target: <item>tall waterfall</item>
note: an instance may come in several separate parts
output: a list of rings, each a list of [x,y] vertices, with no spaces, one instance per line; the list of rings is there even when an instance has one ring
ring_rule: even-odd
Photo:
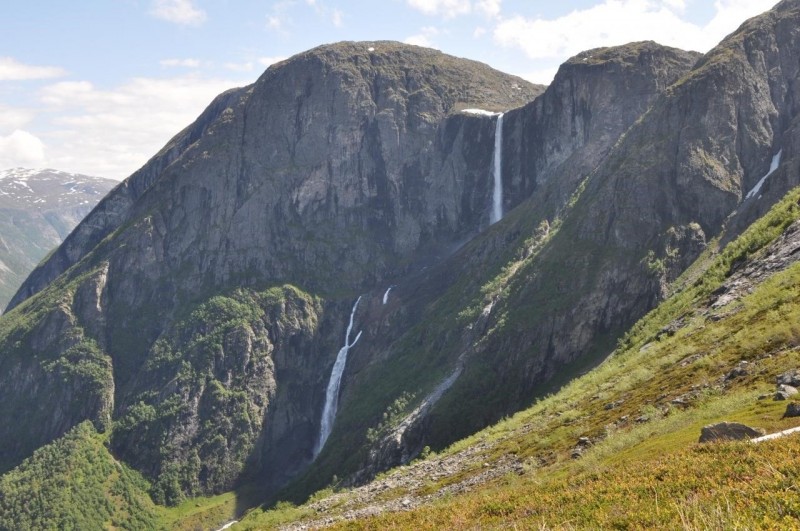
[[[503,218],[503,199],[502,176],[502,151],[503,133],[502,129],[503,119],[503,113],[499,113],[497,116],[495,131],[493,179],[494,177],[493,200],[492,211],[490,217],[490,225],[496,222]]]
[[[361,331],[359,331],[352,343],[349,342],[354,320],[354,316],[361,297],[358,297],[352,309],[346,333],[345,343],[338,353],[331,374],[326,393],[326,397],[321,420],[321,425],[319,434],[319,438],[314,450],[314,457],[316,457],[322,449],[332,429],[336,415],[338,406],[338,399],[341,380],[344,370],[349,349],[355,345],[361,336]]]

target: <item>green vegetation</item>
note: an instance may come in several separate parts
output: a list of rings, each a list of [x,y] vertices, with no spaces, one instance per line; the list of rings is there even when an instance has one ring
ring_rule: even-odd
[[[134,465],[153,476],[152,496],[157,503],[174,506],[191,497],[215,493],[237,484],[262,428],[265,408],[274,391],[268,388],[268,359],[272,346],[263,340],[265,326],[311,334],[316,330],[321,301],[289,285],[266,289],[260,293],[240,288],[228,295],[218,295],[196,306],[153,345],[144,364],[144,379],[158,386],[148,385],[145,390],[134,396],[133,403],[117,421],[112,439],[112,447],[129,458]],[[186,418],[196,417],[197,427],[188,440],[182,431]],[[152,388],[166,389],[170,392],[154,393]]]
[[[780,235],[791,223],[800,218],[800,189],[795,189],[790,192],[763,217],[755,222],[738,238],[729,244],[720,255],[711,259],[707,256],[701,256],[697,263],[706,264],[705,269],[694,282],[662,303],[647,316],[634,325],[620,342],[621,349],[628,349],[652,339],[663,326],[687,312],[721,285],[734,268],[754,256]],[[675,283],[682,286],[685,276],[699,274],[691,268]]]
[[[372,529],[460,528],[464,526],[573,529],[590,528],[795,528],[800,520],[800,498],[794,488],[800,478],[800,466],[796,458],[800,443],[797,436],[756,445],[737,443],[697,445],[701,426],[725,420],[743,422],[773,432],[799,425],[797,419],[781,418],[787,403],[757,399],[774,389],[775,376],[800,364],[800,262],[754,286],[752,292],[719,308],[709,308],[709,297],[733,271],[755,258],[793,222],[800,218],[800,190],[795,190],[720,253],[712,247],[677,283],[674,295],[636,324],[607,362],[523,411],[455,444],[429,459],[453,458],[470,449],[458,473],[430,481],[417,490],[398,490],[393,496],[424,496],[469,483],[480,473],[511,458],[523,466],[523,475],[509,473],[460,495],[445,496],[409,512],[387,513],[340,527]],[[254,512],[243,520],[243,529],[263,529],[268,521],[281,521],[299,515],[307,519],[328,518],[338,512],[336,506],[322,514],[303,506],[289,514],[280,510]],[[593,442],[576,460],[572,455],[581,436]],[[747,361],[745,374],[730,376],[729,371]],[[387,475],[400,477],[411,472],[405,466]],[[670,334],[661,331],[672,322]]]
[[[18,467],[0,478],[0,529],[24,530],[57,529],[78,531],[114,528],[132,530],[157,528],[157,509],[146,494],[148,486],[139,474],[113,459],[104,446],[102,440],[89,422],[84,422],[56,441],[39,449]]]
[[[469,527],[494,527],[558,529],[789,529],[797,527],[800,516],[800,499],[794,491],[800,472],[800,460],[786,458],[800,452],[800,439],[795,437],[785,441],[773,441],[755,446],[748,443],[734,443],[692,446],[659,458],[617,464],[595,471],[588,471],[564,477],[528,478],[507,477],[492,487],[427,506],[409,513],[389,513],[357,523],[342,524],[337,528],[358,529],[451,529]]]

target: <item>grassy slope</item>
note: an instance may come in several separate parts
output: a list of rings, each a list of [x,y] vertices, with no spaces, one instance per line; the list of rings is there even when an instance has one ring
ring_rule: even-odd
[[[800,424],[797,419],[781,419],[786,403],[756,399],[773,388],[775,376],[800,364],[800,263],[772,276],[749,295],[722,308],[706,311],[708,296],[721,285],[735,264],[756,256],[800,215],[800,191],[795,190],[721,253],[712,248],[677,284],[679,291],[634,326],[609,361],[528,409],[443,451],[451,456],[480,444],[486,447],[457,474],[434,481],[415,491],[399,490],[395,497],[414,497],[433,493],[477,475],[486,463],[510,456],[524,464],[526,473],[483,484],[466,494],[445,497],[410,512],[389,513],[340,526],[360,528],[456,528],[468,526],[517,524],[523,527],[585,528],[594,527],[800,527],[800,496],[795,487],[800,479],[800,463],[795,458],[800,445],[797,436],[756,446],[734,444],[694,445],[702,425],[723,420],[740,420],[772,432]],[[335,516],[336,509],[320,515],[308,508],[284,508],[274,511],[255,511],[243,520],[244,528],[266,528],[286,520]],[[570,458],[571,450],[581,436],[590,437],[596,444],[577,461]],[[742,360],[750,362],[748,376],[726,380],[725,374]],[[680,317],[685,324],[671,337],[658,331]],[[672,402],[680,397],[685,405]]]
[[[0,478],[0,529],[34,530],[41,529],[89,530],[114,528],[123,529],[152,529],[157,527],[157,509],[146,494],[148,486],[139,474],[113,459],[104,446],[102,437],[97,434],[90,422],[84,422],[56,441],[39,449],[19,466]]]
[[[793,457],[800,448],[796,437],[753,447],[737,444],[694,446],[701,425],[720,420],[739,420],[773,431],[798,425],[797,419],[781,419],[785,404],[755,398],[773,388],[774,376],[800,363],[800,264],[776,274],[743,299],[707,313],[702,310],[709,294],[723,282],[733,265],[758,254],[800,215],[800,191],[794,191],[722,252],[711,249],[677,284],[677,293],[632,328],[613,357],[597,369],[517,415],[456,444],[432,459],[455,455],[479,444],[483,446],[458,473],[429,482],[415,490],[398,488],[384,497],[413,497],[431,494],[480,474],[485,465],[510,456],[524,465],[525,474],[501,477],[464,494],[444,497],[410,512],[384,514],[364,521],[340,525],[369,528],[438,528],[517,523],[524,527],[693,527],[787,527],[800,524],[800,496],[791,487],[799,482],[800,466]],[[148,485],[137,475],[114,461],[91,426],[84,423],[0,479],[0,527],[35,528],[211,528],[232,518],[238,503],[234,494],[191,500],[171,509],[156,508],[147,497]],[[282,523],[319,517],[313,508],[282,505],[277,511],[254,511],[242,521],[245,528],[270,528]],[[578,437],[589,436],[596,444],[579,460],[569,458]],[[726,382],[724,374],[743,359],[751,362],[749,375]],[[685,324],[671,338],[658,332],[679,317]],[[675,406],[673,399],[684,396],[689,406]],[[333,494],[328,490],[315,499]]]
[[[83,530],[106,529],[144,530],[162,529],[179,530],[213,529],[232,519],[236,513],[237,496],[248,496],[246,491],[188,500],[175,507],[163,507],[155,505],[148,494],[152,487],[140,474],[114,459],[105,446],[106,435],[99,435],[88,421],[77,426],[61,438],[41,448],[16,468],[0,477],[0,529],[31,530],[46,529]]]

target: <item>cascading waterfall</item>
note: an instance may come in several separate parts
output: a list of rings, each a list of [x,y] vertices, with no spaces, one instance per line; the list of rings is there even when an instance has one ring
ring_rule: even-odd
[[[777,169],[780,164],[782,152],[782,148],[772,159],[770,167],[768,171],[746,195],[744,199],[748,199],[758,194],[769,176]]]
[[[502,176],[502,146],[503,138],[502,133],[503,113],[499,113],[497,116],[495,131],[494,156],[493,179],[494,177],[493,200],[493,206],[490,218],[490,224],[497,223],[503,216],[503,199]]]
[[[359,303],[362,297],[359,296],[352,309],[346,333],[345,343],[338,353],[332,370],[326,393],[326,397],[321,420],[321,424],[318,441],[314,450],[314,457],[316,457],[322,449],[332,429],[336,415],[338,406],[338,399],[341,380],[344,370],[349,349],[355,345],[361,336],[361,331],[359,331],[352,343],[349,342],[354,322],[354,316]]]
[[[386,305],[388,301],[389,292],[391,291],[394,286],[390,286],[386,291],[383,296],[383,305]]]

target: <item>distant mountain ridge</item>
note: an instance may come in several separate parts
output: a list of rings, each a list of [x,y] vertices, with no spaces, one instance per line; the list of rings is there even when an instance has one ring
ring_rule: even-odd
[[[5,308],[11,297],[38,262],[59,244],[69,233],[118,182],[113,180],[52,169],[36,169],[14,168],[0,171],[0,310]]]

